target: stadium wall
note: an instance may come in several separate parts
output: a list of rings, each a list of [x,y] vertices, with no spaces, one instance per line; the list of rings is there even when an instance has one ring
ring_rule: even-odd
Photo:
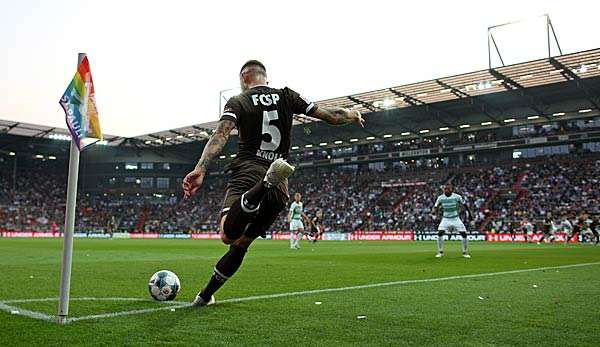
[[[359,231],[350,233],[325,233],[321,236],[323,241],[434,241],[438,239],[437,233],[427,232],[399,231],[375,231],[367,232]],[[164,233],[75,233],[73,237],[80,238],[105,239],[183,239],[206,240],[219,240],[221,236],[217,233],[198,233],[186,234]],[[525,234],[496,234],[488,233],[486,234],[476,234],[468,235],[469,241],[505,242],[539,242],[543,234],[534,234],[526,241]],[[61,238],[63,233],[53,232],[25,232],[3,231],[0,234],[4,238]],[[265,240],[289,240],[291,234],[287,233],[268,234]],[[565,242],[567,235],[561,233],[555,235],[555,242]],[[580,235],[575,235],[569,239],[569,242],[575,243],[583,241]],[[460,235],[454,234],[446,236],[449,241],[457,241],[461,239]]]

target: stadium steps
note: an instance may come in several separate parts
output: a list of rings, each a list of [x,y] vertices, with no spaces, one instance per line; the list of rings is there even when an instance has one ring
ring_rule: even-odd
[[[527,177],[528,177],[528,171],[523,171],[517,176],[514,183],[512,187],[514,189],[521,189],[522,185]]]
[[[529,190],[525,189],[520,189],[517,194],[517,195],[513,201],[512,200],[511,208],[511,212],[517,206],[519,202],[529,195]]]

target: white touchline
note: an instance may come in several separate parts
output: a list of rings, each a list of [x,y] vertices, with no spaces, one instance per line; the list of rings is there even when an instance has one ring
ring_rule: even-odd
[[[497,272],[462,275],[434,278],[395,281],[334,288],[330,288],[271,294],[252,296],[239,298],[225,299],[217,302],[217,304],[249,301],[306,295],[335,292],[400,285],[424,283],[436,282],[486,277],[550,270],[582,267],[596,265],[600,265],[600,261],[591,263],[585,263],[545,267],[513,270]],[[163,306],[156,308],[141,309],[128,311],[100,314],[69,318],[67,322],[74,322],[79,321],[141,314],[159,311],[181,308],[186,308],[192,305],[186,302],[166,302]],[[8,300],[0,301],[0,310],[10,312],[14,310],[19,310],[18,314],[32,318],[48,321],[54,321],[55,317],[43,313],[21,309],[17,307],[6,305],[9,303],[39,302],[44,301],[57,301],[58,298],[40,298],[36,299],[28,299]],[[134,298],[73,298],[70,300],[93,301],[149,301],[144,299]]]
[[[10,313],[14,312],[18,312],[16,314],[25,316],[36,319],[47,321],[54,321],[55,317],[42,313],[28,310],[8,305],[3,302],[0,302],[0,310],[2,310]]]
[[[71,298],[70,301],[135,301],[146,302],[151,301],[147,299],[137,298],[110,297],[79,297],[77,298]],[[58,301],[60,299],[57,297],[50,297],[48,298],[42,298],[24,299],[4,300],[0,302],[7,304],[21,303],[40,302]]]

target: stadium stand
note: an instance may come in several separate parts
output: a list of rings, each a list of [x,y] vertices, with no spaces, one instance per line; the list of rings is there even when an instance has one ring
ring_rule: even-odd
[[[435,227],[430,212],[441,183],[452,182],[469,201],[475,215],[469,226],[470,232],[511,231],[525,218],[539,222],[547,213],[572,216],[580,212],[599,213],[598,178],[600,174],[600,101],[597,97],[600,86],[600,48],[556,57],[320,101],[324,105],[359,109],[367,118],[367,128],[330,127],[300,115],[296,116],[290,160],[298,169],[290,181],[290,192],[302,192],[309,216],[319,208],[324,208],[324,224],[327,231],[346,232],[357,230],[431,230]],[[199,195],[190,201],[181,201],[181,179],[195,163],[207,138],[215,127],[213,122],[129,138],[108,135],[102,145],[93,146],[82,154],[76,229],[81,232],[167,232],[171,233],[210,232],[218,229],[218,215],[225,187],[226,169],[236,149],[237,141],[234,135],[214,167]],[[0,120],[0,229],[19,231],[59,231],[63,229],[68,146],[68,135],[65,130],[30,124]],[[275,231],[286,230],[286,224],[283,215],[274,227]]]
[[[470,166],[455,168],[423,168],[411,170],[396,169],[384,170],[358,170],[329,167],[299,170],[290,182],[293,192],[297,191],[303,193],[307,214],[312,215],[321,207],[324,211],[324,224],[327,231],[346,232],[357,230],[431,230],[434,226],[430,211],[443,183],[452,182],[467,199],[475,212],[469,228],[471,232],[502,231],[526,218],[533,221],[541,221],[548,212],[558,216],[567,215],[572,218],[582,212],[600,213],[600,192],[597,188],[600,180],[600,156],[589,155],[584,157],[558,156],[541,160],[518,160],[498,166]],[[203,192],[192,201],[182,201],[181,195],[102,195],[80,194],[76,229],[83,232],[104,232],[127,231],[183,233],[218,230],[218,218],[221,200],[224,193],[224,179],[220,177],[209,179]],[[61,231],[64,217],[64,192],[66,180],[64,176],[30,172],[19,175],[14,190],[4,172],[2,176],[2,197],[0,209],[0,228],[13,231]],[[285,220],[283,215],[274,227],[275,231],[286,231]]]

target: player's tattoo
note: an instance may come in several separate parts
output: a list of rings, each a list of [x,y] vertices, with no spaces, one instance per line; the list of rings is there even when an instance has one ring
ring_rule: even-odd
[[[229,120],[224,119],[219,122],[215,131],[211,136],[206,144],[202,153],[201,157],[196,165],[196,169],[201,169],[206,170],[211,162],[216,156],[220,154],[227,142],[231,132],[235,127],[235,123]]]
[[[352,111],[347,109],[334,107],[328,108],[323,107],[319,107],[311,116],[312,117],[320,119],[329,124],[336,125],[342,125],[354,122],[356,122],[358,117],[361,115],[356,111]]]

